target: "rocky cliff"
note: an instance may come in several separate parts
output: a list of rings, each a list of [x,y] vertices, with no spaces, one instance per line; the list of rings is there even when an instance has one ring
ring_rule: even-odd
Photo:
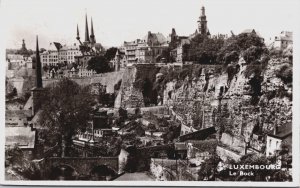
[[[275,126],[283,126],[288,122],[292,122],[292,82],[286,79],[286,74],[287,69],[292,67],[291,62],[287,59],[275,57],[268,58],[262,56],[260,61],[265,62],[257,65],[249,65],[241,56],[237,62],[226,66],[218,65],[184,65],[184,67],[144,65],[139,65],[131,67],[126,70],[122,79],[123,80],[120,91],[115,104],[116,107],[141,107],[146,105],[145,96],[145,90],[152,92],[150,96],[158,101],[162,98],[162,104],[171,108],[182,118],[186,126],[187,131],[214,126],[222,133],[233,136],[238,140],[240,146],[244,141],[248,142],[253,132],[257,132],[257,134],[264,134],[273,130]],[[149,104],[155,105],[153,101]],[[144,82],[150,82],[148,85]]]

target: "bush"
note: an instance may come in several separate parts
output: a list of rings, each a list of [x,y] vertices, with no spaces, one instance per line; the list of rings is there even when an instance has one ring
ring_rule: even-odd
[[[252,46],[246,50],[242,53],[242,56],[247,63],[251,63],[259,59],[260,59],[261,56],[263,52],[263,48],[255,46]]]
[[[276,75],[278,78],[282,78],[281,79],[285,84],[290,83],[292,83],[293,77],[293,68],[291,64],[287,63],[283,64],[276,74]]]

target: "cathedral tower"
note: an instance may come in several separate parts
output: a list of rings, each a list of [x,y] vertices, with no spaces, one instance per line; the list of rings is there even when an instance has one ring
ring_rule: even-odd
[[[93,44],[97,43],[96,42],[95,35],[94,36],[93,22],[92,17],[91,19],[91,29],[90,42]]]
[[[88,43],[90,42],[89,37],[89,31],[88,26],[87,15],[86,13],[86,17],[85,30],[85,41],[83,42]]]

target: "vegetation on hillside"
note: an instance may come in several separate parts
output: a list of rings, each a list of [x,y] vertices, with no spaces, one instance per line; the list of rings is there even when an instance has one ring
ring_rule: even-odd
[[[40,99],[43,103],[41,110],[41,115],[40,124],[45,127],[48,131],[48,135],[46,138],[50,139],[49,135],[51,135],[61,144],[65,143],[67,146],[71,144],[71,139],[74,135],[78,129],[84,129],[88,126],[88,122],[93,109],[92,108],[95,103],[93,96],[92,96],[88,87],[80,87],[77,83],[66,78],[64,78],[58,82],[55,86],[45,88],[44,95]]]

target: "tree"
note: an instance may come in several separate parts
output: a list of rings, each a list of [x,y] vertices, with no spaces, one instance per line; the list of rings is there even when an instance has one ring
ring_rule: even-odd
[[[196,61],[197,63],[204,64],[213,64],[217,63],[217,56],[219,51],[222,47],[224,43],[224,42],[223,38],[209,38],[206,36],[200,35],[196,35],[192,40],[190,44],[191,45],[185,45],[185,48],[189,48],[188,58],[186,59]]]
[[[118,49],[116,47],[113,47],[109,48],[106,52],[104,56],[108,61],[112,60],[115,56],[116,53]]]
[[[246,51],[243,54],[246,59],[244,59],[248,62],[259,59],[262,53],[265,52],[265,45],[263,41],[257,34],[253,33],[247,34],[248,33],[243,33],[236,36],[233,36],[227,39],[221,49],[219,50],[217,60],[219,63],[223,63],[228,64],[228,63],[237,61],[237,57],[243,52]]]
[[[14,147],[10,148],[5,148],[5,172],[8,173],[13,174],[14,176],[18,174],[19,175],[23,178],[28,180],[40,180],[41,178],[41,174],[39,169],[34,162],[30,161],[23,152],[16,144]],[[8,168],[9,170],[11,172],[8,172]]]
[[[72,81],[67,78],[64,78],[55,85],[51,87],[46,88],[41,98],[42,102],[40,121],[41,125],[49,129],[49,136],[57,136],[58,141],[62,147],[62,156],[64,156],[64,150],[65,146],[70,146],[72,137],[78,129],[84,129],[88,126],[88,122],[93,109],[94,101],[92,96],[88,87],[80,87],[76,82]]]
[[[218,164],[221,160],[219,156],[215,154],[210,157],[210,158],[205,160],[201,165],[201,167],[198,173],[200,180],[214,181],[217,173],[217,168]]]
[[[90,70],[95,70],[97,74],[102,73],[108,72],[112,71],[112,69],[109,65],[109,63],[108,59],[104,56],[94,56],[96,57],[92,57],[88,62],[88,66],[87,69]]]

